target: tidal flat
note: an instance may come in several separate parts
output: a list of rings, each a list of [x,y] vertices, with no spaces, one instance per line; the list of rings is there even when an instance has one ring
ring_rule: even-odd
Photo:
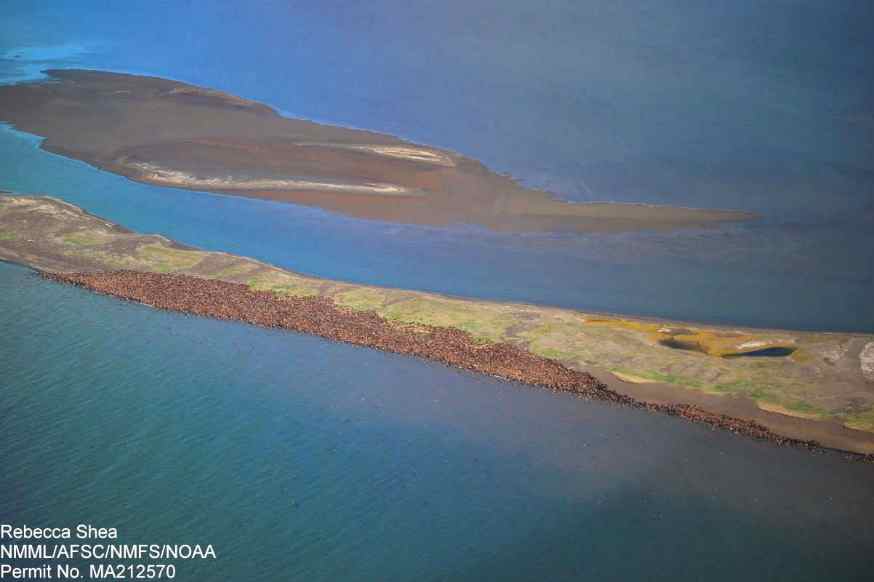
[[[740,211],[612,202],[570,203],[544,191],[525,188],[509,176],[496,174],[477,161],[451,151],[414,144],[386,134],[334,126],[285,117],[266,105],[219,91],[160,78],[97,71],[65,69],[46,71],[49,79],[0,87],[0,118],[20,130],[44,137],[42,148],[145,183],[304,204],[355,217],[403,223],[435,225],[472,224],[503,231],[613,232],[701,227],[753,219],[755,214]]]
[[[60,279],[118,296],[162,307],[149,292],[167,284],[207,281],[227,286],[246,299],[261,297],[266,301],[323,305],[323,312],[348,322],[372,321],[376,326],[367,333],[385,333],[420,339],[446,333],[474,363],[462,367],[543,386],[591,395],[593,387],[617,397],[718,426],[774,440],[815,441],[823,446],[864,454],[874,454],[874,378],[870,374],[874,335],[734,328],[632,318],[529,305],[476,301],[428,293],[352,284],[310,277],[244,257],[186,247],[160,236],[134,233],[62,201],[48,197],[2,196],[0,200],[0,259],[27,265]],[[460,365],[454,361],[388,347],[389,351],[398,351]],[[527,375],[536,367],[547,374],[534,382]],[[316,329],[302,328],[307,332],[347,341]],[[747,424],[731,425],[731,418]],[[223,316],[208,310],[202,315]]]

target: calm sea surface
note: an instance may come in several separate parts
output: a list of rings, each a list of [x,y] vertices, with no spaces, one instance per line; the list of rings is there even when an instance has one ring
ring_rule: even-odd
[[[383,131],[460,151],[571,200],[611,200],[750,210],[762,214],[761,221],[704,232],[587,237],[501,236],[470,228],[426,229],[346,219],[315,210],[141,186],[32,150],[33,141],[0,131],[0,186],[27,192],[51,192],[132,228],[165,234],[194,245],[244,253],[315,275],[458,294],[690,320],[777,327],[874,331],[874,52],[874,3],[802,1],[711,3],[669,0],[656,6],[640,0],[537,2],[495,1],[393,2],[385,0],[365,3],[90,2],[62,3],[5,2],[0,27],[0,79],[32,78],[48,67],[88,67],[159,75],[226,90],[271,104],[290,115]]]
[[[867,580],[874,565],[874,466],[753,441],[667,417],[525,388],[419,361],[299,335],[156,311],[41,280],[25,268],[0,264],[0,413],[2,417],[0,523],[116,526],[126,543],[213,543],[219,556],[215,563],[178,563],[178,580],[794,580]]]
[[[349,219],[314,209],[137,184],[38,149],[38,138],[0,126],[0,189],[55,195],[138,231],[161,233],[188,244],[252,256],[306,273],[346,280],[613,312],[761,326],[874,331],[874,93],[872,7],[866,2],[652,3],[621,2],[449,2],[289,3],[146,2],[4,3],[0,11],[0,80],[25,80],[50,67],[88,67],[159,75],[222,89],[269,103],[291,115],[387,132],[456,150],[572,200],[614,200],[753,210],[762,220],[715,230],[594,236],[502,235],[470,227],[424,228]],[[740,439],[667,418],[544,393],[415,361],[291,334],[162,313],[42,281],[23,268],[0,264],[0,521],[44,525],[85,523],[119,527],[124,541],[214,543],[221,559],[215,564],[179,564],[179,580],[642,579],[689,580],[866,579],[874,569],[874,467]]]

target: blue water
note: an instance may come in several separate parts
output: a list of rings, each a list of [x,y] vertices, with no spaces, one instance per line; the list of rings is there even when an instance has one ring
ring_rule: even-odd
[[[224,3],[200,2],[4,2],[0,12],[0,80],[36,79],[46,67],[91,67],[171,77],[264,101],[292,115],[386,132],[453,149],[573,200],[617,200],[747,209],[761,213],[762,221],[715,230],[597,236],[503,235],[471,227],[425,228],[350,219],[315,209],[142,185],[39,150],[37,138],[0,126],[0,189],[52,194],[141,232],[158,232],[191,245],[249,255],[307,273],[345,280],[615,312],[763,326],[874,331],[874,96],[872,8],[865,2],[513,2]],[[837,457],[782,449],[664,417],[533,390],[417,361],[297,335],[163,313],[42,281],[23,268],[0,264],[0,521],[44,525],[90,524],[119,527],[123,541],[215,543],[218,563],[179,563],[179,580],[563,580],[773,580],[868,579],[874,565],[874,468]]]
[[[427,229],[353,220],[291,206],[232,200],[138,185],[29,150],[31,141],[0,132],[0,186],[27,192],[52,192],[131,228],[162,233],[198,246],[240,252],[312,274],[356,281],[474,296],[679,319],[806,329],[874,331],[874,104],[873,37],[866,32],[872,9],[864,2],[824,6],[820,2],[738,3],[712,7],[677,0],[658,7],[626,0],[619,2],[486,3],[482,2],[319,4],[135,3],[6,3],[0,30],[0,72],[5,80],[30,77],[49,66],[106,68],[176,78],[265,101],[292,115],[378,130],[461,151],[526,182],[574,200],[615,200],[745,209],[763,214],[758,222],[711,231],[586,237],[502,236],[471,228]]]
[[[2,414],[0,522],[71,525],[81,522],[118,527],[122,541],[133,543],[212,543],[219,561],[177,564],[179,580],[641,580],[864,580],[874,566],[874,465],[772,446],[666,417],[534,390],[420,361],[289,333],[161,312],[45,281],[21,267],[0,264],[0,410]]]

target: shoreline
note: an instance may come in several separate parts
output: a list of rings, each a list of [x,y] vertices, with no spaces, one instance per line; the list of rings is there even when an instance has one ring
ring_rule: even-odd
[[[37,271],[45,279],[162,310],[314,335],[326,339],[432,361],[452,367],[590,399],[656,412],[782,446],[794,446],[812,450],[834,450],[815,441],[781,436],[758,422],[706,411],[693,405],[650,402],[617,392],[589,373],[571,369],[553,360],[534,355],[508,343],[482,344],[462,330],[429,326],[397,327],[374,313],[340,308],[323,297],[281,298],[268,291],[253,291],[245,285],[181,275],[122,271],[95,273],[53,273]],[[874,463],[874,455],[840,451],[847,458]]]
[[[287,117],[268,105],[219,91],[161,78],[83,69],[47,69],[47,78],[0,86],[0,118],[17,129],[43,138],[40,148],[140,182],[162,186],[274,200],[317,207],[348,216],[402,223],[440,226],[469,223],[503,232],[617,232],[698,228],[757,218],[750,212],[600,201],[572,202],[546,191],[528,188],[510,176],[493,172],[480,162],[450,150],[414,143],[391,135]]]
[[[0,259],[58,276],[109,277],[111,273],[126,272],[158,277],[191,277],[204,282],[190,285],[225,285],[237,295],[247,290],[274,306],[273,301],[321,301],[342,313],[374,318],[402,331],[442,329],[457,341],[459,333],[479,346],[506,345],[525,357],[534,368],[548,361],[570,371],[596,377],[616,395],[606,399],[632,399],[641,406],[679,416],[712,415],[709,424],[729,423],[747,432],[766,430],[774,435],[768,439],[802,443],[814,440],[829,448],[874,455],[874,371],[865,366],[874,350],[874,334],[798,332],[724,327],[639,318],[608,316],[552,307],[465,299],[424,292],[367,286],[305,276],[252,259],[182,245],[159,235],[138,234],[53,197],[0,196]],[[549,385],[518,368],[507,378]],[[356,317],[342,315],[354,325]]]

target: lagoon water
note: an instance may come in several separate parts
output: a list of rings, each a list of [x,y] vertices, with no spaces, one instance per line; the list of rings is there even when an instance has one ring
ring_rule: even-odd
[[[385,0],[352,7],[344,2],[291,7],[285,3],[126,3],[123,7],[94,2],[54,4],[7,2],[0,28],[0,76],[6,80],[31,78],[47,67],[85,67],[159,75],[221,89],[265,102],[291,115],[382,131],[459,151],[567,198],[734,208],[761,213],[762,220],[711,231],[590,237],[506,237],[469,228],[426,229],[347,219],[308,209],[137,186],[86,167],[28,151],[31,141],[0,132],[0,188],[53,193],[131,228],[165,234],[194,245],[245,253],[307,273],[362,282],[606,311],[758,326],[874,331],[874,87],[871,59],[874,41],[865,25],[874,19],[867,3],[745,2],[716,7],[676,0],[653,7],[641,1],[475,2],[408,3]]]
[[[383,131],[459,151],[572,200],[614,200],[753,210],[762,220],[713,230],[600,236],[501,235],[469,227],[425,228],[349,219],[314,209],[142,185],[39,150],[37,138],[0,127],[0,189],[52,194],[138,231],[161,233],[191,245],[249,255],[303,272],[346,280],[614,312],[758,326],[874,331],[874,89],[869,59],[874,47],[864,25],[874,18],[866,3],[793,2],[706,4],[673,0],[655,9],[642,2],[482,2],[401,3],[385,0],[360,6],[322,2],[292,8],[286,3],[4,3],[0,25],[0,75],[6,82],[31,78],[47,67],[88,67],[159,75],[235,92],[301,117]],[[214,543],[221,558],[217,564],[179,564],[179,579],[671,579],[865,579],[874,565],[874,472],[873,467],[744,440],[664,417],[543,393],[429,364],[301,336],[157,312],[42,281],[21,267],[0,265],[0,414],[2,418],[0,521],[118,526],[125,541]]]

